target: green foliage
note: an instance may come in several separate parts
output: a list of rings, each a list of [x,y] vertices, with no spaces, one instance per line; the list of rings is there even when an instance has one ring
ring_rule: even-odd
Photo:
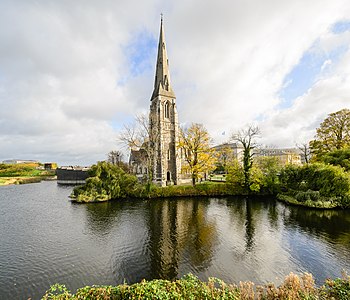
[[[279,177],[282,191],[285,194],[294,198],[298,203],[310,204],[307,206],[318,207],[322,207],[322,201],[324,207],[332,207],[337,206],[346,207],[350,207],[350,178],[349,173],[345,172],[341,167],[317,163],[300,166],[288,166],[282,170]],[[313,204],[317,202],[321,202],[316,206]]]
[[[38,164],[0,164],[0,177],[26,177],[47,176],[51,176],[55,175],[54,172],[51,172],[43,170],[38,170],[37,168]]]
[[[346,300],[350,299],[350,276],[349,276],[345,273],[343,273],[343,277],[342,278],[338,278],[334,280],[328,279],[325,284],[321,289],[320,294],[323,300],[324,299],[329,299]]]
[[[64,299],[74,299],[73,297],[68,290],[65,285],[59,284],[55,284],[50,287],[50,288],[45,294],[42,299],[42,300],[57,299],[55,300]]]
[[[242,144],[243,148],[243,164],[244,184],[244,188],[246,193],[250,193],[252,191],[256,191],[261,189],[257,184],[251,177],[252,176],[253,158],[254,153],[252,151],[256,146],[254,139],[259,136],[260,132],[259,127],[251,125],[247,128],[242,130],[232,136],[232,139]]]
[[[350,172],[350,148],[346,148],[346,149],[335,150],[318,157],[317,160],[326,164],[329,164],[342,167],[348,172]]]
[[[270,194],[274,195],[278,193],[280,188],[279,181],[279,174],[282,168],[281,164],[278,158],[274,157],[260,157],[257,161],[258,168],[260,169],[262,174],[260,175],[261,179],[262,191],[266,194]]]
[[[71,196],[75,201],[80,202],[103,201],[120,198],[125,198],[130,195],[133,195],[138,185],[137,178],[134,176],[126,173],[119,167],[110,163],[104,162],[99,162],[95,165],[93,165],[89,171],[89,178],[87,178],[85,185],[74,188]]]
[[[350,109],[342,109],[342,110],[332,113],[322,122],[317,130],[316,136],[314,140],[310,142],[310,148],[312,152],[316,157],[325,154],[325,153],[339,149],[342,149],[350,147]]]
[[[244,179],[245,181],[244,175],[244,171],[242,166],[238,161],[237,159],[234,159],[231,164],[227,167],[228,169],[228,173],[226,177],[226,183],[232,185],[233,188],[239,192],[243,194],[244,192]]]
[[[261,170],[255,165],[251,165],[249,169],[249,182],[247,188],[247,181],[246,173],[243,166],[236,160],[233,160],[232,164],[228,168],[228,173],[226,177],[226,183],[231,185],[232,189],[236,191],[236,194],[259,193],[263,182],[263,174]]]
[[[262,286],[258,286],[254,290],[254,283],[250,282],[240,282],[239,286],[232,284],[227,284],[223,281],[217,278],[209,278],[207,283],[200,280],[195,276],[191,274],[186,275],[182,278],[174,281],[162,280],[158,279],[150,281],[143,280],[142,282],[129,285],[125,284],[116,286],[89,286],[78,289],[75,294],[72,294],[62,285],[57,284],[51,287],[42,298],[44,300],[53,300],[88,299],[92,300],[113,299],[117,300],[128,299],[157,299],[161,300],[182,299],[205,299],[210,300],[214,299],[247,300],[259,299],[263,300],[277,300],[332,299],[346,300],[350,298],[350,280],[348,275],[341,279],[329,280],[322,287],[317,288],[311,274],[306,273],[301,276],[290,273],[285,279],[283,283],[278,287],[271,283]]]
[[[300,202],[313,201],[320,201],[321,199],[320,192],[318,191],[307,190],[306,192],[300,191],[297,192],[295,196],[296,200]]]
[[[233,191],[231,186],[227,184],[223,183],[215,183],[205,182],[207,183],[198,184],[194,186],[190,185],[176,185],[164,187],[160,187],[152,185],[148,194],[146,192],[144,188],[138,195],[149,198],[158,198],[181,197],[185,197],[208,196],[219,196],[234,195],[234,191]]]

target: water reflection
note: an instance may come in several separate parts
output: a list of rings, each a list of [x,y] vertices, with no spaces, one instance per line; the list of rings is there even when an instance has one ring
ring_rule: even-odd
[[[320,284],[326,277],[341,276],[341,269],[350,270],[350,211],[326,211],[287,206],[272,199],[261,199],[229,197],[225,198],[197,198],[158,200],[130,200],[82,205],[71,204],[68,200],[69,190],[60,188],[53,182],[45,182],[40,184],[8,187],[1,188],[0,199],[0,225],[1,231],[0,264],[0,299],[39,299],[50,285],[57,282],[67,284],[69,289],[74,290],[84,285],[107,284],[133,283],[145,279],[161,278],[174,279],[190,272],[205,280],[212,275],[231,283],[243,280],[250,280],[260,284],[270,280],[278,283],[290,272],[311,272]]]
[[[254,239],[255,229],[254,218],[252,209],[252,205],[251,200],[246,200],[246,210],[245,217],[246,215],[245,228],[245,236],[246,246],[245,248],[247,252],[250,252],[252,249],[254,245]]]
[[[198,201],[174,200],[162,200],[160,201],[149,201],[149,207],[148,226],[150,241],[151,273],[157,278],[162,278],[173,279],[179,277],[179,265],[185,261],[189,261],[194,269],[202,270],[209,265],[214,252],[214,248],[217,237],[215,223],[206,219],[209,201],[208,200]]]
[[[118,221],[118,212],[123,209],[123,203],[102,202],[104,203],[100,203],[80,204],[74,204],[72,205],[83,206],[86,212],[86,224],[87,228],[92,234],[97,235],[104,235],[108,234],[113,227]]]
[[[350,248],[350,210],[325,210],[307,209],[299,207],[289,207],[289,213],[284,218],[284,225],[295,228],[300,228],[301,230],[319,238],[325,239],[332,243],[342,244],[342,245]]]

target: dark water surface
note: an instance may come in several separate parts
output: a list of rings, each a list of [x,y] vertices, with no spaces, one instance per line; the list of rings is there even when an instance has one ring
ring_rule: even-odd
[[[79,287],[95,284],[119,284],[124,282],[133,283],[144,279],[162,278],[173,279],[191,272],[206,280],[210,276],[218,277],[230,283],[248,279],[260,284],[269,281],[278,283],[290,272],[311,272],[320,284],[326,277],[340,277],[342,269],[350,271],[350,211],[320,211],[286,206],[275,201],[231,198],[217,198],[143,201],[139,200],[80,205],[69,203],[68,198],[72,188],[57,186],[56,182],[44,182],[37,184],[0,187],[0,299],[39,299],[53,283],[63,283],[73,291]]]

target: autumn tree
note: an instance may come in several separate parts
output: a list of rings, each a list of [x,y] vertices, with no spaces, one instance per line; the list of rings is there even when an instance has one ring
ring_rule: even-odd
[[[342,110],[332,113],[321,123],[319,128],[317,128],[315,139],[310,142],[310,146],[312,153],[318,156],[322,155],[328,152],[345,148],[350,147],[350,109],[342,109]]]
[[[260,130],[258,126],[250,125],[249,124],[248,128],[242,129],[236,133],[232,134],[231,140],[241,143],[243,147],[243,162],[244,182],[244,186],[246,191],[250,191],[251,179],[251,173],[253,165],[253,157],[254,153],[251,151],[257,147],[255,139],[260,136]]]
[[[210,145],[211,139],[207,130],[202,124],[192,123],[190,127],[186,128],[180,128],[179,141],[178,147],[180,148],[183,154],[184,159],[186,163],[183,167],[183,171],[188,171],[191,175],[192,180],[192,184],[195,185],[197,179],[200,178],[201,174],[209,171],[215,169],[216,156],[216,152]]]

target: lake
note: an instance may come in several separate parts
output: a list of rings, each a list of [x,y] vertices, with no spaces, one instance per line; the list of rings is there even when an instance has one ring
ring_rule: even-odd
[[[223,198],[190,198],[159,200],[127,200],[102,203],[80,204],[71,203],[68,197],[73,187],[58,186],[55,181],[42,183],[0,187],[0,299],[39,299],[53,283],[63,283],[73,292],[79,287],[96,284],[111,285],[140,282],[143,278],[150,280],[155,278],[176,279],[190,272],[205,280],[209,277],[218,277],[229,283],[250,280],[256,283],[274,282],[278,284],[291,272],[311,272],[319,285],[328,277],[340,277],[342,269],[350,271],[350,211],[334,210],[326,211],[287,206],[272,199],[263,199],[229,197]]]

